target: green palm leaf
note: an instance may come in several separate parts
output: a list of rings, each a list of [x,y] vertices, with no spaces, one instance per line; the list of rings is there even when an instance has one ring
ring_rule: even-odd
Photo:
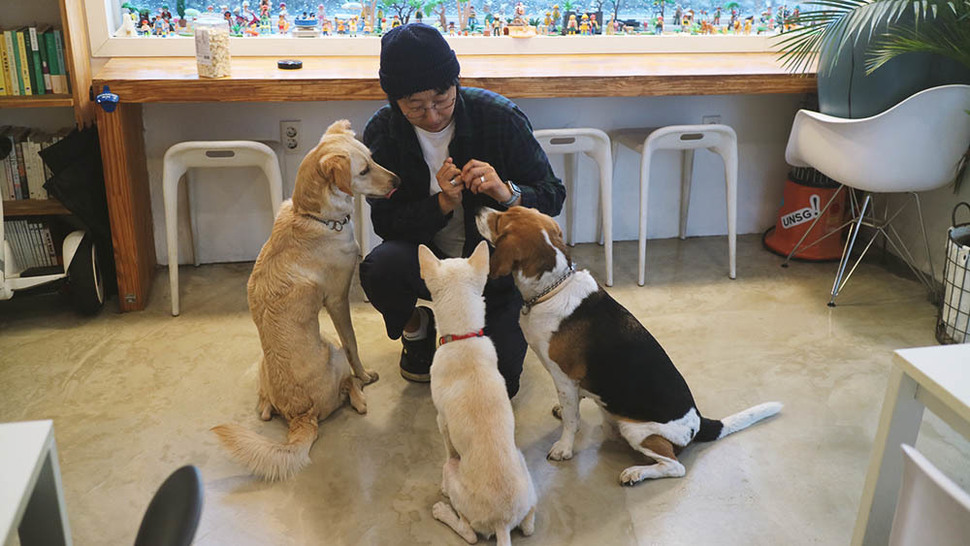
[[[842,50],[849,45],[853,47],[862,39],[867,43],[879,41],[881,50],[873,55],[873,61],[868,65],[872,71],[893,56],[907,51],[928,50],[923,47],[929,28],[934,27],[938,21],[952,21],[954,27],[965,27],[932,36],[933,44],[930,48],[966,54],[970,47],[967,37],[969,22],[967,16],[970,11],[970,0],[814,0],[806,3],[812,8],[794,19],[795,29],[781,33],[775,46],[782,52],[780,59],[785,67],[794,72],[807,72],[817,65],[820,52],[826,50],[834,53],[824,65],[817,67],[819,73],[825,74],[833,68]],[[912,12],[914,24],[901,26],[898,22],[906,12]],[[919,49],[911,49],[917,46],[915,42],[920,42]],[[894,42],[893,36],[903,40]]]

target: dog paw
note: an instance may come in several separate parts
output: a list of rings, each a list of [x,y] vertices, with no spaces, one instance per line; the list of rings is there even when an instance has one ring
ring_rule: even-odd
[[[447,503],[440,501],[433,505],[432,510],[432,514],[435,519],[446,523],[451,520],[452,511],[451,507]]]
[[[367,404],[365,400],[354,401],[352,398],[351,405],[356,412],[360,414],[367,414]]]
[[[376,382],[379,378],[378,372],[370,370],[365,370],[364,375],[359,378],[365,385]]]
[[[620,484],[626,486],[633,486],[645,480],[647,476],[642,467],[631,467],[622,471],[620,475]]]
[[[571,446],[560,440],[553,445],[547,456],[547,459],[557,461],[570,460],[573,456],[572,444]]]
[[[562,418],[562,408],[560,404],[556,404],[552,409],[552,415],[557,419],[561,420]]]

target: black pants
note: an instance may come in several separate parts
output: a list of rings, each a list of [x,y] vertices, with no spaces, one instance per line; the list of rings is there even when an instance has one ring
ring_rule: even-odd
[[[431,296],[420,275],[416,244],[402,241],[385,241],[373,250],[360,264],[360,280],[367,297],[384,318],[387,334],[392,339],[398,339],[411,316],[418,298],[431,300]],[[489,279],[484,290],[486,309],[485,334],[493,340],[498,357],[498,368],[505,380],[510,398],[517,393],[527,345],[519,325],[519,315],[523,300],[509,277]]]

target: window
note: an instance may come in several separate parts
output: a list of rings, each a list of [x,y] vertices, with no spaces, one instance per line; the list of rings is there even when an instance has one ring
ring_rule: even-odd
[[[563,1],[437,0],[348,0],[324,0],[281,2],[270,0],[86,0],[94,56],[194,55],[194,44],[191,38],[193,19],[206,12],[225,19],[232,32],[232,52],[236,55],[376,55],[379,51],[379,33],[399,23],[419,21],[440,27],[459,54],[492,53],[582,53],[691,51],[702,52],[769,51],[770,36],[778,33],[786,16],[796,9],[774,0],[745,0],[720,3],[714,0],[609,0]]]

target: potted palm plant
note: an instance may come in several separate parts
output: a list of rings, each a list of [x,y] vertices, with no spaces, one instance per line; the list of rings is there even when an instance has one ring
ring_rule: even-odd
[[[970,0],[813,0],[806,3],[814,8],[801,13],[793,18],[794,28],[781,34],[778,44],[784,65],[796,72],[804,72],[817,65],[820,75],[832,71],[843,49],[854,47],[861,41],[868,43],[865,70],[869,74],[903,53],[918,52],[940,55],[954,60],[970,69]]]

